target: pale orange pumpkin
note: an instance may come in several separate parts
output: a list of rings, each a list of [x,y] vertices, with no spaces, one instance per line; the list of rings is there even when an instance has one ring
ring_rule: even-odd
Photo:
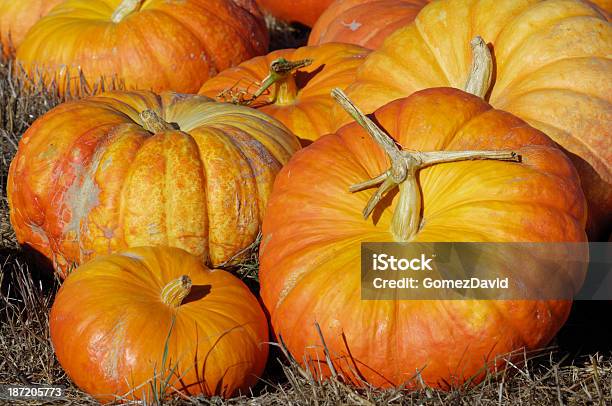
[[[453,88],[432,88],[392,102],[374,112],[371,122],[361,115],[359,123],[369,128],[368,133],[355,123],[347,125],[298,152],[278,174],[268,208],[270,215],[265,216],[260,254],[261,294],[277,338],[281,337],[295,359],[307,365],[315,376],[337,374],[351,383],[390,387],[420,388],[422,383],[444,389],[477,383],[485,377],[484,370],[503,370],[503,358],[545,346],[563,325],[571,309],[571,300],[362,300],[362,243],[493,242],[577,242],[569,247],[581,262],[574,262],[565,267],[544,258],[509,266],[507,251],[500,247],[486,264],[489,276],[504,269],[514,286],[523,291],[538,292],[554,278],[569,295],[557,296],[566,299],[577,292],[584,277],[587,252],[585,243],[586,204],[577,173],[569,158],[545,135],[511,114],[495,109],[479,98]],[[378,192],[364,189],[383,183]],[[326,364],[327,357],[334,364],[334,372]]]
[[[204,96],[135,92],[113,92],[60,105],[38,119],[23,136],[9,170],[8,195],[11,221],[19,243],[29,245],[53,261],[57,270],[62,273],[98,254],[108,254],[127,247],[149,245],[167,245],[182,248],[215,266],[227,261],[254,241],[258,233],[274,178],[279,169],[300,146],[298,140],[278,121],[254,109],[216,102]]]
[[[420,10],[430,1],[428,0],[335,0],[319,18],[311,31],[308,41],[308,45],[316,45],[329,42],[338,42],[355,44],[372,49],[378,48],[383,42],[385,38],[399,28],[412,22]]]
[[[59,362],[74,383],[101,402],[117,400],[146,400],[147,404],[179,391],[186,395],[229,396],[247,392],[263,373],[268,353],[268,327],[266,318],[257,300],[241,281],[224,270],[208,270],[199,259],[180,249],[167,247],[149,248],[128,249],[114,255],[99,257],[77,269],[65,280],[56,297],[50,313],[50,330],[52,342]]]
[[[67,0],[32,27],[19,49],[16,58],[29,74],[41,74],[46,83],[57,82],[60,93],[78,94],[97,91],[116,83],[130,89],[141,89],[157,91],[173,91],[195,93],[206,79],[224,69],[267,51],[268,36],[263,17],[254,0],[190,0],[169,2],[165,0],[111,0],[107,1]]]
[[[64,0],[0,0],[0,43],[3,48],[3,54],[8,55],[14,53],[15,49],[19,46],[28,31],[39,19],[45,15],[55,6]]]
[[[347,44],[330,43],[321,45],[275,51],[265,56],[254,58],[241,64],[237,67],[228,69],[205,83],[198,93],[223,101],[246,104],[268,114],[282,122],[296,135],[306,143],[332,131],[334,122],[330,112],[334,103],[329,93],[333,87],[344,88],[352,81],[358,68],[370,50],[364,48]]]
[[[547,134],[569,153],[581,176],[581,181],[589,202],[589,230],[592,239],[605,238],[612,227],[612,96],[612,25],[593,7],[581,1],[571,0],[440,0],[432,3],[422,9],[415,21],[392,34],[378,50],[370,54],[359,70],[355,81],[347,89],[347,93],[367,114],[391,101],[422,89],[440,86],[448,86],[464,89],[472,61],[470,40],[480,35],[490,45],[494,61],[491,68],[493,83],[491,88],[482,89],[481,95],[495,107],[513,113]],[[335,108],[337,128],[351,120],[344,112]]]

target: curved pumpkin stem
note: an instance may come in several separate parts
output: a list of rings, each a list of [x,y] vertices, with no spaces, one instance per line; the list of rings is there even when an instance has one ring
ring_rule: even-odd
[[[465,86],[465,91],[484,99],[491,86],[493,67],[493,61],[491,53],[487,45],[482,37],[478,36],[470,41],[472,52],[472,62],[470,74]]]
[[[165,285],[161,293],[161,298],[162,302],[169,306],[178,307],[181,305],[183,300],[187,297],[191,290],[192,286],[192,281],[190,277],[186,275],[182,275],[182,276],[172,281]]]
[[[285,104],[289,104],[294,101],[298,91],[293,72],[301,68],[311,65],[313,60],[309,58],[296,61],[290,61],[281,57],[271,62],[269,73],[255,93],[249,102],[255,100],[269,88],[274,85],[269,103]]]
[[[179,130],[178,125],[171,123],[169,123],[162,119],[154,110],[149,109],[142,111],[139,115],[144,129],[154,134],[166,131],[170,131]]]
[[[367,219],[385,194],[396,187],[399,187],[399,199],[394,212],[390,230],[396,241],[405,242],[412,240],[419,230],[421,223],[421,215],[422,193],[417,179],[417,174],[420,169],[436,164],[468,160],[495,160],[520,162],[520,157],[516,152],[508,151],[441,151],[423,152],[411,150],[400,150],[394,140],[358,109],[339,88],[332,89],[332,96],[370,135],[389,157],[391,161],[391,167],[383,173],[369,180],[353,185],[349,189],[350,193],[360,191],[382,183],[380,187],[370,199],[363,212],[364,219]]]
[[[124,18],[130,14],[139,10],[142,6],[145,0],[123,0],[113,13],[111,18],[112,22],[117,23],[121,22]]]

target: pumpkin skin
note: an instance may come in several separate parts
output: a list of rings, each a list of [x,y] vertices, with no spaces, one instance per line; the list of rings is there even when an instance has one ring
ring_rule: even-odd
[[[427,4],[429,0],[337,0],[324,11],[313,27],[308,40],[308,45],[316,45],[329,42],[339,42],[355,44],[372,49],[376,49],[381,46],[385,38],[399,28],[412,22],[420,10]]]
[[[180,92],[195,93],[207,78],[226,68],[267,51],[268,35],[262,15],[253,0],[188,0],[177,2],[162,0],[150,0],[138,7],[143,8],[126,15],[117,23],[112,21],[114,12],[119,8],[121,0],[93,3],[88,0],[67,0],[31,28],[17,53],[17,60],[31,74],[41,73],[47,83],[56,80],[61,94],[82,95],[80,69],[90,91],[103,88],[100,82],[103,76],[106,89],[115,84],[122,85],[127,89],[144,89],[159,92],[169,90]]]
[[[312,64],[299,70],[291,75],[297,86],[293,94],[277,99],[272,103],[266,102],[271,97],[265,93],[258,97],[251,105],[282,122],[296,135],[303,140],[315,140],[320,136],[332,132],[335,124],[329,112],[335,103],[329,94],[333,87],[345,88],[353,80],[357,69],[370,51],[364,48],[352,45],[335,43],[318,46],[274,51],[268,55],[254,58],[241,64],[237,67],[228,69],[205,83],[198,93],[220,100],[226,100],[221,94],[228,89],[242,90],[252,94],[257,88],[256,83],[261,83],[268,74],[271,63],[281,57],[291,61],[313,59]]]
[[[313,26],[319,17],[332,2],[334,0],[293,0],[289,1],[285,0],[256,0],[262,9],[273,15],[275,17],[288,22],[298,22],[307,26]]]
[[[487,99],[494,107],[513,113],[547,134],[567,151],[578,169],[589,204],[589,232],[593,241],[604,237],[612,226],[612,85],[609,79],[612,72],[612,26],[594,8],[580,1],[566,0],[535,1],[493,0],[446,0],[431,3],[421,11],[413,23],[400,29],[387,38],[383,46],[370,55],[359,70],[355,81],[347,89],[348,96],[367,113],[391,101],[422,89],[439,86],[464,87],[471,65],[470,39],[478,35],[491,44],[496,64],[494,82]],[[347,114],[335,107],[337,128],[350,120]]]
[[[222,270],[209,270],[195,257],[180,249],[165,247],[138,247],[116,254],[97,258],[78,269],[65,280],[56,297],[50,313],[50,334],[58,360],[68,375],[80,388],[103,402],[114,401],[114,395],[123,395],[137,388],[124,398],[131,400],[142,399],[154,400],[148,383],[156,373],[171,378],[165,394],[173,394],[172,386],[186,394],[229,397],[254,385],[264,369],[268,353],[268,327],[266,318],[257,300],[239,279]],[[163,286],[187,274],[193,285],[189,294],[175,305],[163,301]],[[176,366],[176,375],[172,376],[170,370]],[[167,343],[168,355],[162,358]]]
[[[10,0],[0,0],[0,42],[3,48],[3,55],[10,55],[20,44],[28,31],[39,19],[45,15],[56,5],[64,0],[22,0],[18,1]]]
[[[8,193],[11,221],[19,242],[30,246],[52,260],[56,269],[63,273],[74,264],[80,264],[98,254],[108,254],[127,247],[167,245],[181,248],[199,257],[207,264],[222,264],[254,241],[258,233],[274,177],[280,168],[299,147],[299,142],[281,123],[256,110],[217,102],[203,96],[133,92],[111,92],[58,106],[37,120],[24,135],[9,170]],[[151,108],[166,120],[178,124],[181,130],[146,131],[138,112]]]
[[[319,324],[337,371],[357,385],[361,382],[353,371],[357,370],[368,383],[382,387],[403,385],[419,369],[426,384],[443,388],[459,385],[482,371],[483,363],[514,350],[540,348],[548,343],[566,320],[571,306],[571,301],[471,301],[457,300],[405,301],[361,300],[360,242],[395,242],[389,230],[393,212],[397,205],[397,195],[389,194],[370,220],[363,220],[362,209],[372,194],[371,190],[349,193],[349,186],[382,173],[389,167],[389,160],[378,145],[355,123],[322,138],[296,154],[277,176],[268,209],[273,215],[264,219],[260,261],[261,294],[276,335],[281,336],[295,359],[325,359],[314,323]],[[470,161],[440,164],[422,169],[418,174],[422,195],[422,222],[413,242],[508,242],[585,241],[586,204],[577,173],[570,160],[542,133],[511,114],[494,109],[479,98],[452,88],[436,88],[422,91],[390,103],[374,113],[376,121],[406,150],[430,151],[447,150],[512,150],[522,155],[522,162]],[[542,278],[532,283],[546,283],[550,275],[542,263]],[[328,376],[324,362],[316,365]]]

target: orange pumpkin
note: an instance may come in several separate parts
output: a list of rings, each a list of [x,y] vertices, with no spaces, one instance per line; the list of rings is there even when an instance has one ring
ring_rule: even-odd
[[[612,13],[612,1],[610,0],[585,0],[585,2],[593,5],[599,9],[603,14],[605,14],[608,19],[609,20]]]
[[[299,147],[297,139],[279,122],[256,110],[240,106],[218,103],[206,97],[166,93],[159,96],[149,92],[114,92],[60,105],[37,120],[24,135],[9,171],[8,188],[11,221],[20,243],[29,245],[51,259],[61,273],[99,254],[107,254],[127,247],[149,245],[168,245],[182,248],[215,266],[223,263],[253,242],[258,233],[274,178],[279,169]]]
[[[28,31],[39,19],[45,15],[56,5],[64,0],[0,0],[0,43],[3,48],[3,54],[7,55],[12,54],[22,41]]]
[[[483,95],[495,107],[513,113],[547,134],[568,152],[578,169],[589,204],[589,227],[593,240],[603,237],[612,226],[612,99],[612,58],[612,25],[595,9],[583,2],[569,0],[529,1],[500,0],[441,0],[428,5],[419,14],[414,22],[389,36],[383,46],[371,54],[359,70],[355,81],[347,90],[347,94],[368,113],[392,100],[409,95],[418,90],[438,86],[449,86],[463,89],[471,66],[470,40],[478,35],[491,44],[494,61],[492,90],[484,89]],[[338,127],[350,119],[343,111],[336,109]]]
[[[548,137],[511,114],[493,108],[479,98],[452,88],[433,88],[390,103],[374,112],[374,120],[403,147],[402,151],[383,133],[383,145],[391,151],[392,161],[359,125],[354,123],[320,139],[296,154],[277,176],[268,209],[273,215],[265,216],[260,256],[261,294],[276,335],[281,337],[296,360],[312,360],[311,368],[328,376],[318,324],[336,372],[354,383],[366,382],[381,387],[418,384],[412,379],[418,370],[425,383],[439,388],[461,385],[473,377],[475,383],[483,378],[482,369],[485,363],[493,370],[496,357],[515,350],[540,348],[548,343],[564,323],[570,311],[571,300],[473,300],[361,300],[361,242],[585,242],[586,203],[574,165]],[[535,289],[550,283],[551,272],[559,272],[556,265],[543,261],[534,263],[524,285]],[[570,268],[570,283],[564,286],[576,294],[585,270]],[[399,193],[385,196],[363,189],[381,182],[384,193],[399,185]],[[507,258],[501,255],[489,264],[492,272],[505,266]],[[375,179],[350,188],[356,183],[369,178]]]
[[[263,9],[277,18],[290,22],[298,22],[308,26],[313,26],[319,17],[333,0],[293,0],[289,1],[285,0],[256,0]]]
[[[163,0],[114,0],[93,3],[89,0],[67,0],[38,22],[29,32],[17,53],[17,60],[30,74],[41,73],[47,83],[57,81],[61,93],[79,94],[108,88],[113,83],[121,83],[128,89],[145,89],[159,92],[167,90],[195,93],[207,78],[226,68],[267,51],[268,35],[263,18],[254,0],[189,0],[174,2]]]
[[[266,318],[257,300],[240,280],[225,271],[208,269],[195,257],[180,249],[164,247],[152,248],[132,248],[117,254],[97,258],[78,269],[65,280],[56,297],[50,313],[50,334],[58,360],[74,383],[101,402],[113,401],[120,397],[124,400],[148,400],[147,404],[179,391],[185,394],[229,397],[240,392],[246,393],[262,374],[268,354],[268,327]]]
[[[234,68],[228,69],[205,83],[198,93],[224,101],[247,104],[260,110],[279,120],[304,141],[314,140],[333,130],[333,120],[330,111],[334,103],[329,93],[334,86],[344,88],[352,81],[358,68],[369,51],[361,47],[345,44],[326,44],[319,46],[275,51],[265,56],[254,58]]]
[[[429,0],[337,0],[324,11],[313,27],[308,40],[308,45],[316,45],[329,42],[339,42],[355,44],[372,49],[376,49],[381,45],[385,38],[399,28],[411,23],[420,10],[427,4]]]

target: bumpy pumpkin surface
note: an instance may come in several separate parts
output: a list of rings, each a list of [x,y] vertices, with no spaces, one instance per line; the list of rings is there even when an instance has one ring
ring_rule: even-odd
[[[333,130],[333,119],[330,112],[334,102],[330,95],[331,89],[335,87],[344,88],[355,78],[356,71],[369,51],[362,47],[345,44],[326,44],[319,46],[275,51],[265,56],[257,57],[243,63],[237,67],[228,69],[205,83],[199,93],[222,101],[235,102],[249,102],[249,106],[257,108],[279,120],[303,140],[313,140]],[[262,94],[253,98],[263,83],[269,86]],[[285,66],[278,66],[279,72],[272,71],[276,63],[280,65],[284,59]]]
[[[221,264],[253,241],[257,235],[275,175],[280,168],[299,147],[299,142],[282,124],[257,110],[215,102],[207,97],[169,93],[159,96],[150,92],[112,92],[60,105],[37,120],[24,135],[9,171],[8,188],[11,221],[20,243],[30,245],[52,260],[58,270],[63,271],[98,254],[107,254],[129,246],[168,245],[185,249],[210,264]]]
[[[419,191],[415,223],[401,197],[411,184],[401,185],[399,194],[388,194],[365,221],[361,212],[372,195],[372,189],[349,193],[349,186],[382,173],[389,168],[389,158],[361,127],[353,123],[299,151],[277,176],[268,210],[276,215],[265,217],[260,255],[261,294],[276,335],[281,336],[296,360],[313,359],[311,366],[327,375],[331,372],[315,360],[326,360],[316,326],[318,322],[336,370],[357,384],[363,379],[376,386],[416,385],[412,378],[418,369],[426,384],[444,388],[465,383],[470,378],[481,379],[484,362],[491,368],[495,357],[515,350],[539,348],[547,344],[566,321],[572,302],[563,300],[534,301],[398,300],[361,300],[361,243],[402,241],[425,242],[585,242],[586,203],[575,167],[548,137],[511,114],[496,110],[479,98],[449,87],[425,90],[388,104],[374,113],[375,120],[404,150],[429,151],[511,150],[521,157],[521,162],[483,160],[443,163],[422,168],[415,177]],[[552,270],[544,261],[532,270],[531,287],[548,283]],[[493,268],[507,263],[503,256],[489,265]],[[409,230],[408,237],[399,238],[398,230]]]
[[[444,0],[431,3],[421,11],[413,23],[393,33],[378,50],[370,55],[360,69],[355,81],[347,90],[348,96],[368,113],[392,100],[409,95],[418,90],[438,86],[464,88],[471,64],[470,40],[478,35],[490,44],[495,61],[493,85],[486,98],[495,107],[513,113],[544,132],[571,154],[573,162],[577,166],[588,201],[592,237],[597,238],[612,226],[612,92],[612,58],[612,26],[595,8],[581,1],[567,0],[501,0]],[[349,121],[349,116],[337,109],[338,126]]]
[[[243,283],[228,272],[208,269],[195,257],[180,249],[164,247],[152,248],[133,248],[117,254],[97,258],[78,269],[66,279],[56,297],[50,313],[50,334],[58,360],[73,382],[100,401],[105,402],[121,397],[125,400],[154,400],[153,393],[172,395],[177,390],[186,394],[229,397],[239,392],[246,393],[263,372],[268,352],[268,328],[265,316],[257,300]]]
[[[381,45],[385,38],[399,28],[411,23],[422,7],[427,4],[429,0],[336,0],[324,12],[313,27],[308,40],[308,45],[316,45],[329,42],[336,42],[351,43],[372,49],[376,49]]]
[[[63,0],[0,0],[0,42],[3,47],[3,52],[6,56],[13,51],[19,46],[29,29],[42,17]]]
[[[285,0],[257,0],[258,4],[265,10],[277,18],[290,22],[298,22],[310,26],[314,25],[319,17],[333,0],[293,0],[289,1]]]
[[[157,91],[173,91],[195,93],[207,78],[228,67],[267,51],[268,35],[263,18],[254,0],[188,0],[182,1],[144,0],[67,0],[56,8],[30,30],[17,54],[17,60],[30,73],[42,74],[46,82],[57,81],[61,93],[70,92],[74,94],[86,89],[102,88],[102,78],[107,89],[110,83],[122,84],[128,89],[143,89]]]

